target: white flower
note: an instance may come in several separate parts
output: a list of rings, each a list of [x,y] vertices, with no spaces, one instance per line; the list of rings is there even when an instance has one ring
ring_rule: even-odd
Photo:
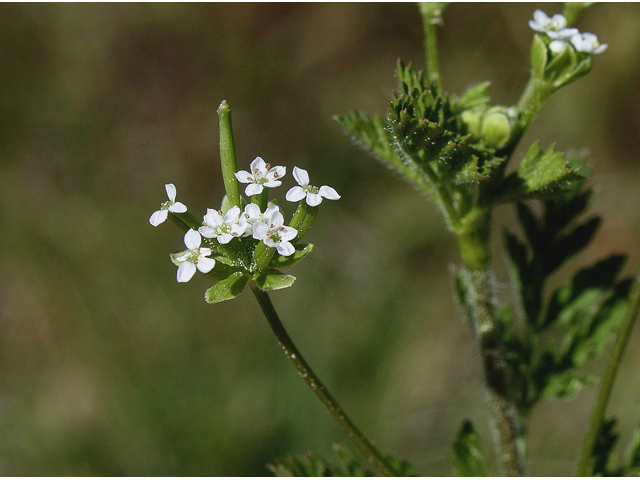
[[[279,254],[285,256],[289,256],[295,252],[295,248],[289,241],[295,238],[298,232],[295,228],[283,225],[284,221],[282,214],[278,211],[271,216],[271,220],[267,223],[260,221],[256,221],[253,225],[253,237],[258,240],[262,240],[268,247],[275,247]]]
[[[599,43],[596,35],[591,33],[579,33],[571,37],[571,42],[577,51],[592,54],[597,54],[601,53],[607,49],[608,44],[601,44]]]
[[[529,21],[529,27],[536,31],[548,34],[551,38],[555,38],[554,34],[565,29],[567,22],[566,18],[560,14],[556,14],[549,18],[546,13],[541,10],[535,10],[533,15],[534,19]]]
[[[250,172],[242,170],[234,174],[239,182],[249,184],[244,191],[247,196],[256,195],[262,193],[264,187],[274,188],[281,185],[281,181],[277,179],[286,175],[286,167],[280,166],[272,167],[260,157],[256,157],[250,164]]]
[[[306,203],[310,206],[316,206],[321,203],[323,197],[328,199],[335,200],[342,198],[333,188],[328,186],[316,187],[309,184],[309,177],[307,171],[298,167],[294,167],[293,171],[293,175],[299,185],[291,188],[286,195],[286,200],[293,202],[300,201],[306,197]]]
[[[166,184],[165,187],[169,201],[165,202],[161,205],[161,209],[152,214],[149,220],[150,224],[155,227],[164,222],[168,216],[168,212],[183,213],[187,211],[187,207],[180,202],[175,202],[176,194],[176,187],[172,184]]]
[[[175,257],[174,262],[178,264],[177,279],[178,282],[187,282],[192,278],[196,271],[196,269],[203,273],[207,273],[213,269],[215,265],[215,260],[211,258],[206,258],[213,252],[208,248],[199,248],[201,243],[201,237],[199,233],[192,228],[185,234],[184,241],[188,249]]]
[[[198,229],[201,235],[208,238],[216,238],[220,244],[227,244],[232,238],[240,236],[244,233],[246,227],[246,223],[244,219],[239,218],[240,214],[240,210],[238,206],[234,206],[226,212],[223,218],[222,212],[211,209],[207,209],[207,213],[204,217],[203,226]]]
[[[253,224],[258,221],[265,223],[269,223],[273,214],[279,211],[278,205],[273,205],[267,208],[263,214],[258,205],[251,203],[245,207],[242,217],[246,223],[245,230],[243,236],[248,236],[253,234]]]

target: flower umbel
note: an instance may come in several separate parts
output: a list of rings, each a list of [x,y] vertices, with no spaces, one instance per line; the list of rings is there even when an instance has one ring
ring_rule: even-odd
[[[316,187],[309,184],[309,177],[307,171],[298,167],[294,167],[293,171],[293,175],[299,185],[291,188],[286,194],[286,198],[288,201],[295,202],[305,199],[307,204],[312,207],[320,204],[323,198],[334,200],[340,199],[342,197],[332,187],[326,186]]]
[[[208,248],[200,248],[201,241],[201,237],[199,233],[192,228],[185,234],[184,241],[188,249],[174,257],[174,263],[178,264],[177,279],[178,282],[187,282],[192,278],[196,271],[196,269],[203,273],[207,273],[213,269],[215,265],[215,260],[207,257],[211,256],[212,250]]]
[[[296,251],[290,240],[294,239],[298,232],[295,228],[283,225],[284,221],[283,214],[279,211],[275,211],[267,223],[263,221],[256,221],[253,225],[253,237],[258,240],[262,240],[264,244],[270,247],[275,247],[279,254],[285,256],[290,256]]]
[[[236,206],[232,206],[223,216],[221,211],[217,211],[213,209],[207,209],[207,213],[204,217],[203,226],[198,229],[199,233],[206,238],[216,238],[220,244],[227,244],[235,237],[241,236],[245,232],[246,224],[245,220],[240,217],[240,209]]]
[[[262,193],[264,187],[274,188],[281,185],[280,178],[286,175],[286,167],[280,166],[272,167],[260,157],[256,157],[250,164],[250,172],[242,170],[234,174],[239,182],[249,184],[244,191],[247,196],[256,195]]]
[[[154,212],[149,219],[150,224],[155,227],[164,222],[168,217],[168,212],[179,213],[183,213],[187,211],[187,207],[180,202],[175,202],[176,194],[176,188],[172,183],[164,185],[169,201],[162,203],[160,210]]]

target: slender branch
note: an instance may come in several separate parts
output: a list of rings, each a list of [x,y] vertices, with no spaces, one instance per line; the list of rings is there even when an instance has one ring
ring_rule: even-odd
[[[633,327],[640,312],[640,274],[636,279],[632,288],[629,299],[629,305],[624,318],[601,382],[595,406],[590,419],[590,424],[583,442],[577,469],[576,476],[586,476],[590,475],[591,462],[593,450],[598,437],[618,370]]]
[[[428,76],[430,82],[434,83],[439,95],[443,93],[441,81],[437,40],[437,26],[441,21],[440,15],[447,4],[432,2],[420,2],[419,6],[422,17],[425,40],[425,51]]]
[[[287,333],[275,309],[267,292],[259,289],[252,281],[251,288],[271,328],[288,357],[294,365],[298,372],[321,402],[356,445],[375,467],[386,476],[401,476],[385,458],[383,454],[376,448],[348,417],[302,356]]]

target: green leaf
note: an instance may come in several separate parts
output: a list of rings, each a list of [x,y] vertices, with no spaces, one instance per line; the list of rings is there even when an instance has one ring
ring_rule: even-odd
[[[533,38],[530,57],[533,73],[536,78],[540,79],[544,79],[544,73],[547,61],[547,46],[538,34],[535,34]]]
[[[313,244],[295,244],[295,251],[292,255],[288,256],[275,255],[273,259],[271,260],[270,265],[274,267],[280,268],[285,267],[289,267],[294,265],[304,258],[316,248]]]
[[[253,278],[262,290],[275,290],[290,287],[296,279],[294,276],[285,274],[275,269],[268,269]]]
[[[639,474],[640,468],[640,426],[634,431],[625,455],[624,461],[623,462],[621,475],[627,476]]]
[[[317,477],[343,477],[352,476],[356,477],[375,476],[373,472],[363,466],[353,458],[346,448],[339,446],[333,446],[340,461],[339,465],[332,464],[320,455],[308,452],[303,456],[298,455],[294,456],[290,455],[285,458],[276,459],[273,464],[266,465],[276,476]]]
[[[453,97],[460,110],[477,110],[482,111],[488,108],[490,103],[489,89],[491,82],[486,81],[470,86],[463,94],[460,98]]]
[[[454,455],[453,466],[454,474],[459,477],[480,476],[487,476],[486,464],[480,449],[480,439],[471,422],[467,420],[463,424],[457,435],[453,445]]]
[[[235,272],[225,279],[217,283],[205,291],[205,300],[209,303],[217,303],[234,298],[243,292],[250,278],[248,275],[242,272]]]
[[[555,146],[551,145],[543,154],[538,142],[534,142],[527,151],[516,171],[506,179],[499,201],[504,202],[527,198],[544,198],[555,195],[563,191],[574,189],[584,181],[588,172],[582,170],[575,156],[571,156],[571,164],[564,159],[564,154],[555,151]]]

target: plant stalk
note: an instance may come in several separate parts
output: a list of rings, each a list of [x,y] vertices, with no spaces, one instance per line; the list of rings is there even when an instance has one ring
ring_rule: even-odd
[[[595,406],[590,419],[590,423],[582,445],[576,475],[581,477],[591,475],[591,463],[593,450],[597,440],[606,412],[607,407],[618,370],[633,327],[640,312],[640,274],[635,280],[629,298],[629,305],[622,323],[620,331],[617,336],[613,349],[601,381]]]
[[[367,438],[348,417],[335,399],[316,375],[298,350],[286,331],[275,309],[267,292],[260,289],[253,281],[250,286],[272,330],[276,336],[285,353],[312,391],[360,450],[377,469],[386,476],[401,476],[387,460],[384,456]]]
[[[420,2],[419,7],[422,18],[425,40],[425,48],[426,62],[429,81],[435,84],[439,96],[443,93],[441,81],[437,40],[437,27],[441,20],[440,16],[447,3],[429,2]]]
[[[509,392],[510,378],[508,367],[502,355],[499,332],[496,323],[489,278],[490,274],[488,270],[469,271],[471,290],[471,303],[476,331],[480,346],[486,382],[493,411],[497,438],[498,455],[506,476],[525,476],[524,460],[525,450],[524,425],[516,407],[510,398]]]

